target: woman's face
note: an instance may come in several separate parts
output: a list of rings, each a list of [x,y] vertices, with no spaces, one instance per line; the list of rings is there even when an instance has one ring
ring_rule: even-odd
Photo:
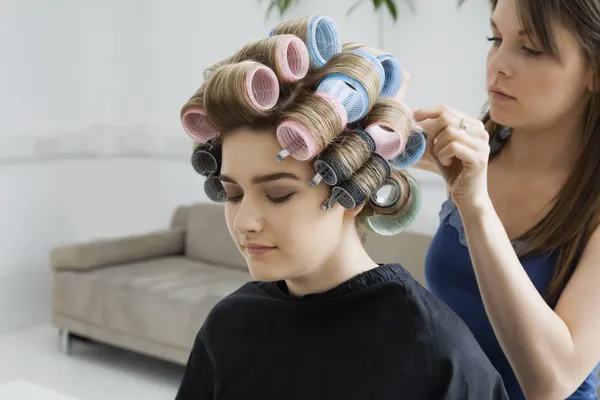
[[[588,94],[592,86],[592,72],[574,35],[556,21],[552,27],[558,50],[559,58],[555,58],[543,52],[538,43],[524,32],[518,17],[516,0],[499,0],[491,18],[491,47],[488,54],[487,65],[487,80],[491,117],[495,121],[508,127],[539,130],[555,126],[558,122],[575,117],[579,118],[588,100]]]
[[[340,244],[345,224],[353,223],[353,217],[349,218],[339,204],[325,212],[321,207],[330,194],[330,188],[323,183],[313,188],[308,183],[315,173],[311,162],[301,162],[289,157],[282,163],[275,162],[275,156],[281,149],[273,132],[242,129],[223,136],[221,178],[226,193],[225,215],[230,234],[247,261],[250,272],[256,280],[269,281],[296,279],[315,271],[325,264],[335,253]]]

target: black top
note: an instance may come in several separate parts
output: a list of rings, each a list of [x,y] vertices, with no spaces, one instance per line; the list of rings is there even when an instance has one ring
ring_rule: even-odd
[[[393,400],[447,399],[464,400],[508,399],[500,376],[491,364],[464,323],[444,304],[412,278],[399,264],[382,265],[363,273],[326,292],[299,297],[291,296],[284,282],[250,282],[219,302],[210,313],[196,338],[176,400],[244,400],[249,399],[272,400],[350,400],[354,399]]]

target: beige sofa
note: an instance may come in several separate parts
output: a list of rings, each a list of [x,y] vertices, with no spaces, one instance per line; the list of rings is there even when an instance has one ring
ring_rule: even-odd
[[[53,284],[52,307],[53,322],[61,333],[63,349],[68,352],[70,341],[73,335],[113,345],[137,352],[178,363],[185,364],[196,334],[210,309],[223,297],[251,279],[247,271],[245,261],[233,243],[226,228],[222,206],[215,204],[197,204],[179,207],[174,214],[169,229],[138,235],[64,246],[54,249],[51,253]],[[366,248],[377,262],[398,262],[404,265],[418,281],[423,282],[423,259],[431,238],[420,234],[404,233],[396,236],[384,237],[369,233]]]

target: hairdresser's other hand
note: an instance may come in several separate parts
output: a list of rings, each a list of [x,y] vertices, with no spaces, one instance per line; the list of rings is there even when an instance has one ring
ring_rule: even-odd
[[[448,184],[452,198],[459,209],[478,207],[490,201],[487,189],[487,170],[490,151],[489,142],[489,135],[481,121],[465,114],[444,106],[432,108],[424,108],[415,110],[414,115],[415,120],[423,129],[427,135],[427,150],[433,160],[437,163],[439,171]]]

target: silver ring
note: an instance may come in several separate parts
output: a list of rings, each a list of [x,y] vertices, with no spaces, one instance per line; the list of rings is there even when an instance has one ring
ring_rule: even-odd
[[[459,129],[463,130],[466,129],[466,125],[464,119],[465,118],[461,118],[459,126]]]

